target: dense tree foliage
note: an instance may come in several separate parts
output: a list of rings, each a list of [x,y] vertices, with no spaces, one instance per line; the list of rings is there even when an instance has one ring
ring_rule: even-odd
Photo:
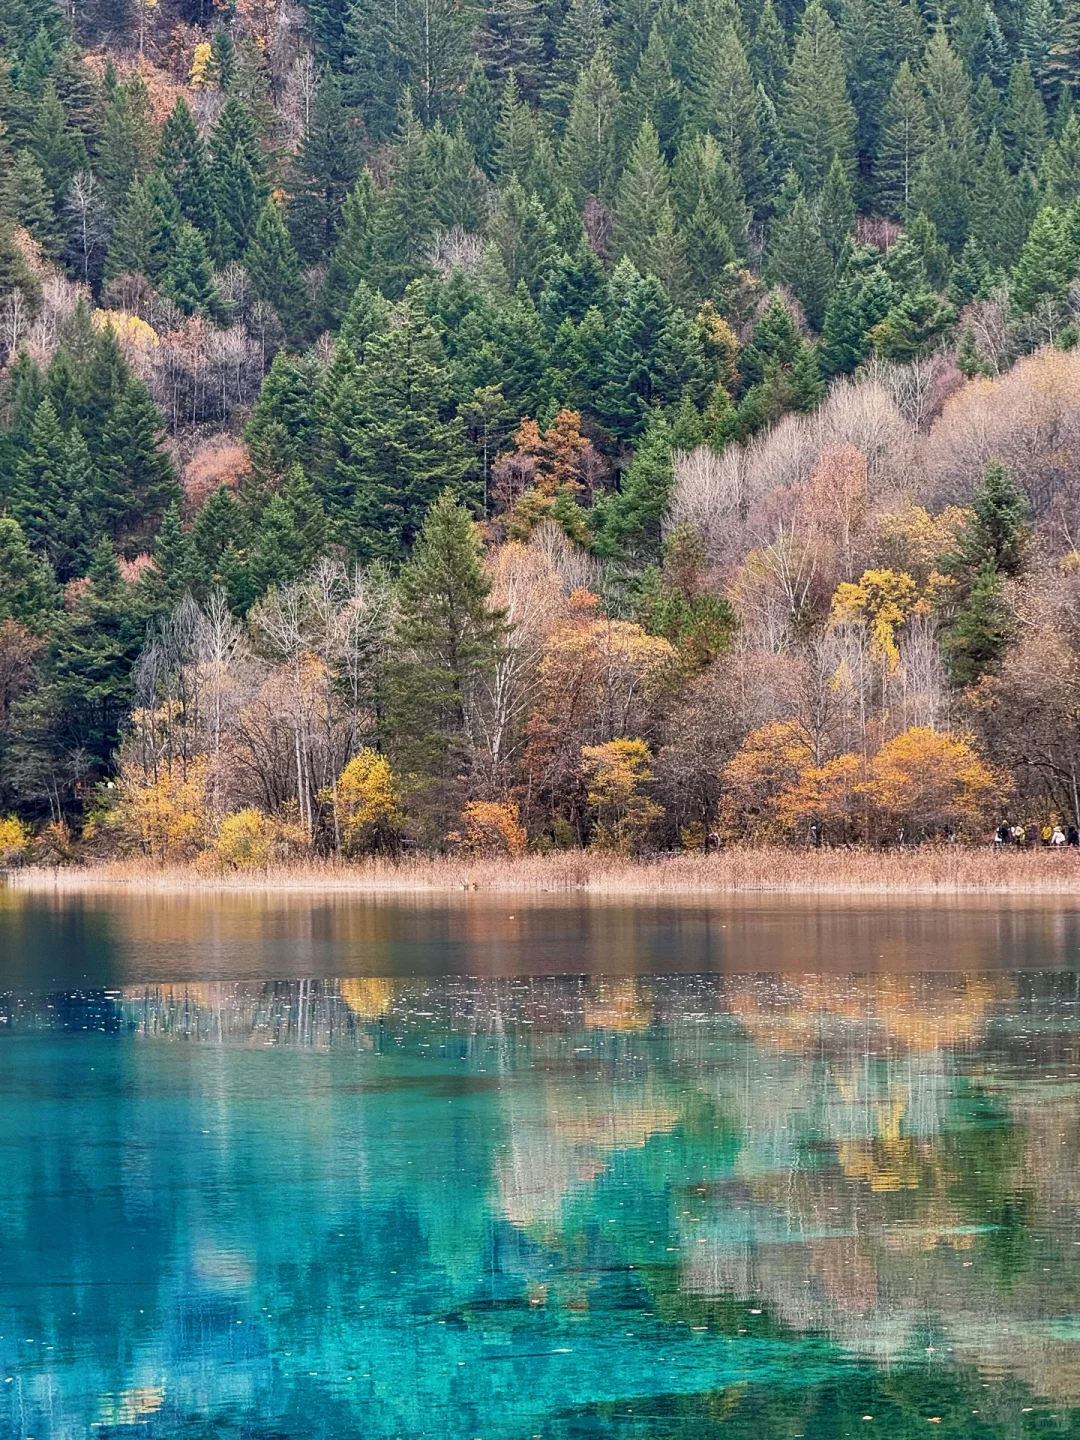
[[[929,12],[908,0],[611,7],[585,0],[547,6],[311,0],[303,8],[88,5],[76,14],[41,0],[0,32],[0,558],[0,803],[32,820],[81,825],[100,783],[146,749],[147,713],[187,714],[160,677],[189,674],[177,627],[224,629],[293,694],[289,764],[229,801],[273,815],[291,803],[307,843],[345,843],[332,787],[361,748],[393,757],[394,817],[371,834],[524,836],[551,844],[602,833],[628,846],[764,825],[784,834],[831,814],[866,836],[888,824],[871,764],[901,732],[963,726],[1009,767],[979,792],[987,815],[1016,782],[1063,815],[1077,806],[1069,740],[1056,730],[1039,758],[1013,756],[999,726],[1000,687],[1035,633],[1025,605],[1073,582],[1072,350],[1080,333],[1080,147],[1074,15],[1039,0]],[[833,717],[799,718],[801,740],[769,730],[791,786],[730,816],[737,752],[763,726],[791,724],[799,707],[777,680],[763,714],[743,707],[722,746],[674,761],[710,686],[753,653],[764,677],[791,666],[830,677]],[[1009,383],[1030,390],[1066,436],[1043,459],[1022,404],[1005,403],[1012,430],[982,408]],[[450,572],[469,599],[467,662],[427,608]],[[314,695],[324,680],[349,716],[315,762]],[[609,718],[557,717],[554,684]],[[330,644],[330,611],[376,628]],[[923,828],[973,824],[976,810],[945,806]],[[609,709],[628,674],[632,701]]]

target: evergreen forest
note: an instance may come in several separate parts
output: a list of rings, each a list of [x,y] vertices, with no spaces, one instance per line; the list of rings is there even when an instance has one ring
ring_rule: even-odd
[[[1041,838],[1080,819],[1080,0],[361,0],[0,0],[0,861],[125,854],[244,867],[307,853],[701,849],[738,840],[861,843],[984,837],[1006,819]]]

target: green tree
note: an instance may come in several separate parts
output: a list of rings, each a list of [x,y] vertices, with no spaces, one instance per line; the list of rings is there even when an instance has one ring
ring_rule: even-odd
[[[328,72],[320,82],[310,120],[297,155],[289,205],[289,225],[300,257],[308,262],[320,260],[334,248],[342,227],[345,202],[356,181],[360,166],[360,150],[354,115],[345,109],[338,80]]]
[[[1012,274],[1011,293],[1014,305],[1020,314],[1033,314],[1044,307],[1051,307],[1064,298],[1075,272],[1076,257],[1067,232],[1064,216],[1055,206],[1044,206],[1037,214]]]
[[[101,451],[103,473],[112,485],[119,513],[117,523],[124,532],[144,536],[155,529],[169,503],[177,497],[178,486],[174,468],[164,444],[164,428],[160,414],[143,382],[133,377],[129,379],[104,429]]]
[[[800,302],[812,327],[819,331],[823,320],[834,268],[833,262],[814,211],[800,190],[788,213],[777,223],[769,254],[769,276],[775,283],[787,286]]]
[[[503,640],[503,615],[488,606],[490,587],[481,562],[479,543],[470,513],[448,492],[444,492],[428,511],[413,556],[402,571],[397,590],[398,613],[393,636],[394,659],[389,670],[387,692],[387,732],[396,769],[407,781],[413,801],[436,840],[442,839],[459,800],[459,777],[469,766],[468,723],[481,681],[493,672]]]
[[[842,52],[836,27],[820,0],[812,0],[803,15],[780,108],[780,114],[791,163],[807,191],[819,191],[835,158],[850,172],[854,169],[856,116],[847,91]]]
[[[295,336],[303,326],[305,303],[300,261],[284,222],[280,205],[274,197],[267,200],[259,217],[252,240],[244,254],[244,263],[256,295],[274,306],[288,336]]]
[[[646,117],[630,152],[620,183],[615,212],[615,234],[619,250],[630,258],[638,270],[644,273],[655,265],[656,237],[664,212],[670,213],[671,196],[668,169],[660,150],[657,132],[651,120]]]
[[[929,139],[929,122],[922,88],[906,60],[900,66],[884,111],[875,168],[877,194],[884,210],[895,218],[906,219],[911,206],[914,185]]]
[[[614,191],[616,176],[616,151],[620,102],[619,87],[605,51],[600,48],[580,76],[575,88],[561,151],[562,173],[569,188],[579,197],[591,195],[609,201]]]
[[[215,213],[208,152],[186,100],[181,96],[163,125],[155,167],[169,182],[184,218],[194,225],[210,240],[214,234]]]
[[[75,173],[88,169],[88,157],[82,135],[69,124],[51,79],[45,86],[35,111],[29,139],[31,149],[56,206],[65,199]]]
[[[22,528],[13,516],[0,514],[0,621],[14,620],[38,633],[47,626],[58,601],[56,585],[46,563],[32,551]]]
[[[671,428],[663,413],[655,413],[635,449],[632,462],[622,474],[620,488],[599,502],[594,517],[597,552],[603,556],[618,559],[654,559],[659,555],[662,538],[662,524],[669,507],[673,485],[672,442]]]
[[[161,617],[169,614],[186,593],[199,597],[205,588],[206,578],[192,536],[184,527],[178,501],[173,501],[166,510],[154,542],[153,563],[140,577],[139,586],[142,603],[148,615]]]
[[[185,314],[204,314],[214,318],[223,318],[224,308],[218,290],[209,251],[202,232],[185,219],[176,227],[174,247],[161,280],[161,291],[174,301]]]

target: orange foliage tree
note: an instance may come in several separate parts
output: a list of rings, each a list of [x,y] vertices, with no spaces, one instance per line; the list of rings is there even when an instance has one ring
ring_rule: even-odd
[[[874,810],[877,828],[903,829],[911,839],[924,832],[950,829],[965,832],[976,831],[987,822],[1007,792],[1007,783],[982,760],[968,739],[916,726],[903,732],[884,745],[870,763],[868,778],[858,787]]]

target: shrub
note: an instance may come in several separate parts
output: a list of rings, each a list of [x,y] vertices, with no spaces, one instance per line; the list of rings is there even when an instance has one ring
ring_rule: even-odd
[[[17,864],[24,860],[29,849],[31,838],[29,828],[15,816],[0,818],[0,864],[7,865]]]
[[[463,808],[465,827],[463,842],[473,854],[488,855],[507,854],[513,856],[524,854],[528,843],[527,833],[521,823],[518,804],[510,802],[472,801]]]

